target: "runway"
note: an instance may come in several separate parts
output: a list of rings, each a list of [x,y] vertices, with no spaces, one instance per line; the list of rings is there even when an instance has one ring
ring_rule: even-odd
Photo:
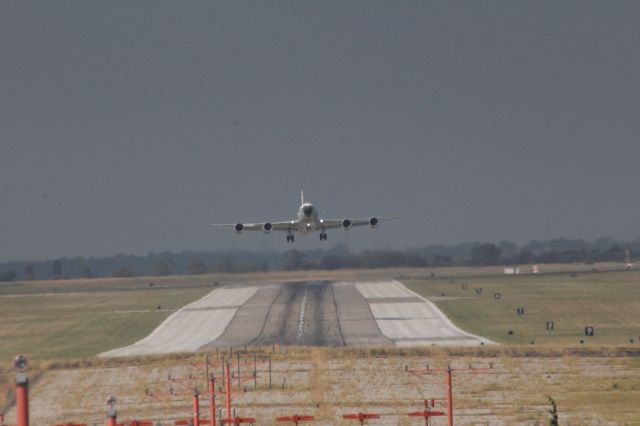
[[[173,314],[144,339],[132,345],[107,352],[100,356],[127,356],[190,351],[217,347],[271,345],[332,346],[405,346],[438,345],[463,346],[493,343],[456,328],[436,306],[396,281],[366,282],[351,282],[307,281],[253,286],[234,286],[215,290],[200,300],[184,307]]]

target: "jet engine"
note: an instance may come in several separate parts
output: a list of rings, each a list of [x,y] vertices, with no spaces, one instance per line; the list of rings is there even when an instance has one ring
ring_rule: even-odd
[[[352,221],[349,219],[344,219],[342,222],[342,226],[344,230],[350,230],[352,226]]]
[[[371,217],[369,220],[369,226],[372,228],[376,228],[379,224],[379,220],[375,217]]]
[[[245,226],[241,223],[237,223],[234,228],[237,233],[241,233],[243,231],[244,227]]]
[[[263,226],[263,231],[266,233],[270,233],[272,231],[273,227],[273,225],[269,222],[265,222]]]

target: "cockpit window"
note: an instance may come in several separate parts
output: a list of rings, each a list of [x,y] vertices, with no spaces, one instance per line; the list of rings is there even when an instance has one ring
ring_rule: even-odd
[[[311,206],[304,206],[303,209],[304,214],[306,217],[310,217],[312,213],[313,209],[313,207]]]

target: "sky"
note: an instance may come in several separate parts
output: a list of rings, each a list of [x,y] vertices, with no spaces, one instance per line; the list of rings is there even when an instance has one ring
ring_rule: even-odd
[[[0,261],[186,250],[315,248],[343,242],[356,249],[399,248],[467,241],[525,241],[559,236],[589,239],[607,235],[623,239],[640,237],[640,161],[640,2],[628,1],[403,1],[228,1],[86,1],[2,1],[0,10]],[[286,220],[297,214],[300,189],[326,219],[397,215],[402,219],[375,229],[332,230],[326,243],[312,235],[287,245],[284,234],[237,234],[210,228],[207,224]]]

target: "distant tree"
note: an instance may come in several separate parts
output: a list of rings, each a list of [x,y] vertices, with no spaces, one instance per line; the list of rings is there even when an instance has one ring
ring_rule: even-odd
[[[94,276],[92,272],[91,268],[86,268],[83,270],[83,274],[85,277],[86,278],[91,279],[89,278],[94,278]]]
[[[24,268],[24,274],[25,280],[34,280],[35,278],[35,270],[33,264],[26,264]]]
[[[521,250],[527,250],[531,252],[535,255],[538,255],[543,253],[547,251],[547,248],[545,243],[541,241],[537,240],[531,240],[523,246],[522,245]]]
[[[305,253],[299,250],[291,250],[286,253],[285,257],[285,261],[284,268],[288,270],[299,270],[304,268],[305,264],[305,257],[306,257]]]
[[[234,259],[228,256],[220,256],[215,262],[213,268],[214,272],[219,272],[228,273],[236,271],[236,265]]]
[[[531,250],[522,248],[515,257],[515,260],[517,264],[529,264],[534,262],[535,258],[535,256]]]
[[[258,265],[259,267],[258,271],[265,272],[270,270],[270,268],[269,261],[265,259],[264,259],[260,261]]]
[[[432,258],[431,264],[436,267],[449,266],[452,264],[452,258],[450,255],[444,254],[434,254]]]
[[[135,271],[131,268],[127,266],[123,266],[114,272],[113,275],[115,277],[131,277],[135,276]]]
[[[334,270],[344,268],[345,263],[344,260],[344,256],[333,255],[331,256],[326,256],[321,259],[318,266],[322,269]]]
[[[189,275],[195,275],[206,274],[207,272],[207,268],[204,261],[202,260],[194,260],[189,263],[188,271],[189,270]]]
[[[12,270],[8,270],[0,273],[0,282],[9,282],[13,281],[17,278],[17,274],[16,272]]]
[[[501,252],[501,256],[504,258],[511,258],[515,257],[517,252],[517,248],[516,244],[510,241],[505,240],[501,240],[498,244],[499,249],[500,248]]]
[[[562,238],[555,238],[548,242],[549,251],[556,252],[573,251],[584,250],[586,245],[585,241],[581,239],[577,239],[573,240]],[[609,243],[607,241],[604,246],[608,247]]]
[[[485,266],[492,265],[497,265],[500,263],[501,249],[494,244],[487,243],[474,247],[471,251],[471,260],[472,264],[477,265],[481,265]]]
[[[55,279],[59,279],[61,277],[62,273],[62,265],[60,260],[54,260],[52,263],[52,272]]]
[[[169,259],[163,259],[155,262],[153,270],[154,270],[154,275],[159,276],[167,276],[173,274],[175,269],[175,264],[173,260]]]
[[[612,237],[608,236],[604,237],[602,237],[597,239],[591,243],[591,245],[601,251],[605,251],[613,247],[619,246],[620,244],[617,240]]]
[[[264,263],[257,260],[243,260],[245,261],[238,262],[235,267],[236,267],[236,272],[253,272],[266,270],[264,268]]]

